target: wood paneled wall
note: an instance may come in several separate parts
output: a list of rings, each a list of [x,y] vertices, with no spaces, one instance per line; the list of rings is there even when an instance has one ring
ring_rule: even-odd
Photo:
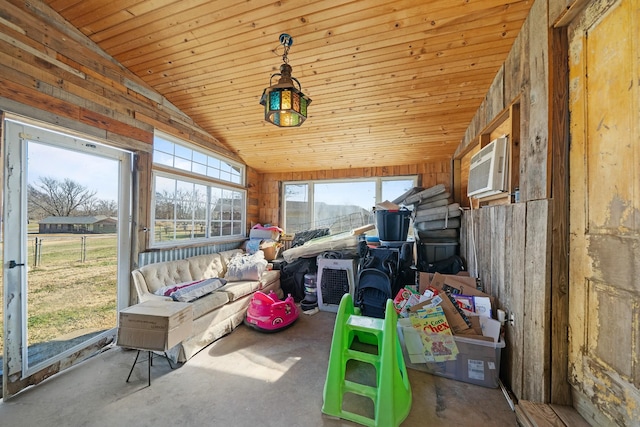
[[[439,184],[444,184],[449,190],[451,183],[451,163],[448,159],[429,163],[369,168],[357,168],[289,173],[267,173],[256,176],[251,174],[250,188],[255,185],[259,188],[258,215],[249,217],[250,222],[255,223],[280,225],[281,221],[281,183],[287,181],[312,180],[322,180],[395,176],[419,175],[419,186],[427,188]],[[251,212],[255,212],[255,206],[250,207]]]
[[[564,168],[562,158],[567,148],[566,133],[554,131],[566,125],[566,108],[561,99],[555,101],[549,90],[564,92],[565,67],[557,67],[558,62],[566,61],[563,33],[549,28],[565,14],[571,12],[573,2],[558,0],[536,0],[506,60],[471,123],[454,157],[459,158],[470,152],[483,131],[502,110],[517,99],[520,107],[519,203],[502,206],[488,206],[478,210],[465,212],[461,233],[461,254],[466,260],[472,274],[477,274],[488,291],[496,296],[500,307],[514,315],[514,325],[506,325],[506,347],[502,354],[505,359],[503,377],[518,399],[571,405],[570,389],[567,380],[567,342],[566,327],[568,306],[562,289],[566,289],[566,280],[562,280],[567,264],[566,237],[566,207],[552,199],[552,192],[557,197],[567,197],[566,179],[558,168]],[[550,46],[555,44],[558,53],[552,56]],[[551,62],[556,65],[551,71]]]
[[[232,153],[220,142],[200,128],[188,117],[151,89],[139,79],[99,49],[81,33],[70,26],[42,2],[3,1],[0,11],[0,111],[15,113],[77,131],[99,139],[110,145],[136,152],[135,203],[134,221],[136,229],[131,259],[134,267],[137,263],[137,253],[147,249],[148,237],[144,230],[149,224],[151,156],[153,132],[156,128],[238,161],[238,157]]]
[[[546,251],[551,241],[551,222],[550,200],[540,200],[533,202],[494,206],[490,208],[467,210],[463,213],[460,242],[460,251],[466,258],[470,275],[479,277],[484,290],[497,298],[497,307],[505,311],[509,317],[513,315],[513,323],[505,326],[506,349],[501,353],[503,359],[501,377],[519,399],[548,399],[550,360],[549,356],[550,300],[548,289],[550,270],[550,254]]]

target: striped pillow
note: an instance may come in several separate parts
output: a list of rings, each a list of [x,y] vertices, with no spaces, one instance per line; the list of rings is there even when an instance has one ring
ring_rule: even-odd
[[[197,281],[178,284],[161,288],[155,292],[156,295],[169,296],[175,301],[184,302],[190,302],[213,292],[227,283],[226,279],[214,278]]]

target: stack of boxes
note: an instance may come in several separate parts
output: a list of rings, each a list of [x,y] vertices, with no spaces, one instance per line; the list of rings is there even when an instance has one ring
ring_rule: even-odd
[[[450,193],[446,191],[445,186],[440,184],[426,189],[415,188],[401,196],[402,200],[395,199],[395,202],[407,205],[413,205],[413,213],[414,233],[417,245],[417,266],[420,271],[429,271],[429,265],[458,254],[459,234],[461,210],[459,204],[452,202]]]
[[[280,241],[280,237],[282,233],[281,229],[275,226],[263,226],[259,224],[250,229],[248,248],[248,253],[258,249],[262,250],[267,261],[273,261],[278,257],[282,244]]]
[[[502,335],[503,322],[496,319],[495,302],[493,297],[477,289],[476,279],[468,276],[424,273],[420,273],[418,294],[423,295],[437,293],[435,297],[421,298],[422,301],[409,307],[407,317],[399,317],[398,330],[407,367],[456,380],[491,388],[499,387],[501,353],[506,344]],[[412,313],[419,316],[421,310],[435,310],[429,307],[441,308],[446,320],[439,324],[438,330],[416,327],[415,320],[411,319]],[[459,300],[469,299],[486,301],[481,310],[464,306]],[[452,347],[447,349],[435,348],[434,343],[449,342]],[[447,341],[442,339],[443,332],[452,335]]]

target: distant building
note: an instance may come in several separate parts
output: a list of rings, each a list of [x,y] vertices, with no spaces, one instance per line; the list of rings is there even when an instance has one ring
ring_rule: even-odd
[[[98,234],[105,233],[115,233],[117,230],[117,219],[112,217],[108,217],[104,215],[91,216],[63,217],[51,216],[39,221],[39,233],[77,233],[81,234],[88,233]]]

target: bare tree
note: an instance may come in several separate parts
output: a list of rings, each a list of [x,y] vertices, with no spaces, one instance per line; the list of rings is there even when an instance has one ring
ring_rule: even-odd
[[[40,211],[47,215],[56,216],[69,216],[77,213],[78,208],[83,205],[90,204],[95,198],[96,191],[91,191],[82,185],[67,178],[62,181],[49,177],[41,177],[36,185],[28,184],[28,198],[29,210]]]
[[[93,199],[85,201],[79,209],[84,215],[103,215],[112,217],[117,215],[117,204],[114,200],[99,199]]]

